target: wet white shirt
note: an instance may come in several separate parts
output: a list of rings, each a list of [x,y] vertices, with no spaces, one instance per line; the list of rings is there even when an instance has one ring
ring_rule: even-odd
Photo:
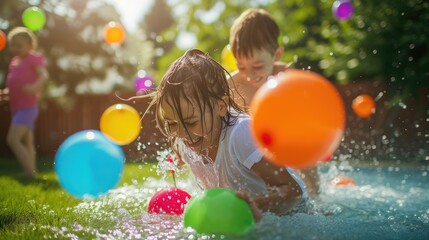
[[[176,140],[177,145],[183,161],[189,165],[193,173],[203,188],[207,188],[222,187],[231,189],[237,191],[244,191],[252,195],[262,195],[267,193],[268,191],[263,180],[251,170],[251,167],[262,159],[263,155],[254,143],[250,128],[250,119],[248,115],[240,114],[235,124],[223,129],[219,142],[216,158],[214,162],[208,157],[199,155],[186,147],[180,139]],[[304,183],[296,175],[292,170],[287,168],[290,173],[302,188],[305,199],[307,194],[305,190]]]

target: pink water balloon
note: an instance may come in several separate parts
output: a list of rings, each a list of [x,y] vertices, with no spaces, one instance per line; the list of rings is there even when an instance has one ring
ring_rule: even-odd
[[[141,71],[138,71],[134,84],[136,92],[140,94],[153,89],[155,85],[155,83],[153,77],[143,70],[139,70]]]
[[[179,215],[183,214],[185,206],[191,197],[191,195],[185,191],[178,188],[172,187],[170,188],[161,190],[155,193],[151,199],[148,205],[148,212],[154,214],[166,214]]]
[[[332,11],[335,17],[340,20],[347,20],[353,16],[354,10],[353,4],[348,0],[337,0],[333,3],[332,10]]]

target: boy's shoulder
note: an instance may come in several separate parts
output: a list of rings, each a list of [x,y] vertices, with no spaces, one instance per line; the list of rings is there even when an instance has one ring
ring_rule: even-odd
[[[231,73],[230,72],[230,77],[228,78],[228,82],[230,85],[233,81],[236,84],[241,82],[245,80],[245,78],[241,75],[240,75],[238,70],[235,71]]]
[[[277,61],[279,62],[275,62],[274,65],[273,71],[273,75],[277,75],[278,73],[286,70],[290,68],[291,68],[291,64],[285,63],[286,62]]]

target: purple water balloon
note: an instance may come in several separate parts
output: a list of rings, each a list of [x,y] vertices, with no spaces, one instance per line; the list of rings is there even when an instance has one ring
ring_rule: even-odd
[[[336,0],[333,4],[332,9],[334,16],[340,20],[346,20],[350,18],[353,14],[354,10],[353,4],[350,1],[346,0]]]
[[[135,88],[136,92],[140,93],[153,89],[154,85],[154,79],[148,74],[143,70],[139,70],[135,79]]]

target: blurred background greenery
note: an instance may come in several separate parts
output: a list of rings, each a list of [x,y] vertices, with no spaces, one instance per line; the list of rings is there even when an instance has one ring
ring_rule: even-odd
[[[159,81],[170,63],[190,48],[199,48],[221,62],[221,52],[228,43],[230,25],[248,7],[262,7],[272,14],[280,26],[282,35],[279,40],[286,50],[282,60],[292,64],[293,68],[307,69],[320,73],[336,84],[345,98],[348,121],[341,152],[348,153],[354,149],[355,156],[358,148],[362,158],[367,158],[368,151],[380,151],[379,155],[385,158],[385,154],[391,152],[396,156],[399,149],[403,149],[403,155],[408,159],[416,156],[423,161],[428,160],[427,151],[429,120],[429,2],[425,0],[350,0],[354,6],[354,15],[346,21],[337,20],[331,11],[334,0],[229,0],[223,1],[201,0],[0,0],[0,29],[7,34],[12,28],[23,25],[21,20],[22,12],[30,6],[38,6],[46,12],[46,26],[35,34],[39,39],[39,49],[47,58],[50,77],[42,103],[43,113],[40,120],[36,140],[49,146],[51,153],[65,137],[80,129],[97,128],[99,115],[110,103],[118,100],[114,93],[125,93],[121,96],[135,95],[134,78],[139,70],[144,70]],[[137,8],[143,9],[131,29],[125,24],[127,31],[125,43],[115,46],[108,45],[103,38],[103,27],[110,21],[124,22]],[[377,100],[377,115],[367,119],[357,118],[349,108],[352,98],[366,92]],[[8,66],[11,56],[6,47],[0,54],[0,90],[4,89]],[[160,137],[153,134],[156,130],[153,122],[145,121],[141,139],[156,142]],[[6,135],[9,113],[0,91],[1,121],[0,135]],[[57,128],[53,127],[61,114],[66,116]],[[139,105],[139,111],[144,110],[144,105]],[[64,112],[56,110],[60,107]]]
[[[277,21],[281,28],[282,35],[280,40],[286,49],[283,60],[292,63],[294,67],[315,71],[340,84],[352,81],[368,80],[385,82],[389,88],[389,97],[394,104],[414,94],[418,88],[429,86],[429,2],[422,0],[395,1],[387,0],[352,0],[355,10],[352,19],[344,21],[336,20],[331,10],[334,0],[286,0],[280,1],[264,0],[234,0],[222,1],[200,0],[172,0],[140,1],[140,3],[149,5],[142,15],[136,31],[128,32],[125,44],[113,48],[102,41],[102,29],[108,21],[121,21],[120,15],[111,1],[90,0],[3,0],[0,3],[0,29],[7,33],[11,28],[22,25],[21,14],[28,6],[35,5],[43,9],[47,16],[47,24],[37,35],[40,41],[39,49],[47,56],[50,75],[48,97],[71,100],[75,94],[93,94],[109,92],[120,89],[132,89],[133,77],[140,68],[153,74],[158,81],[170,63],[184,52],[185,48],[198,47],[220,61],[220,53],[228,42],[230,26],[242,11],[250,7],[260,7],[269,11]],[[4,87],[8,61],[12,56],[5,50],[0,53],[0,87]]]

